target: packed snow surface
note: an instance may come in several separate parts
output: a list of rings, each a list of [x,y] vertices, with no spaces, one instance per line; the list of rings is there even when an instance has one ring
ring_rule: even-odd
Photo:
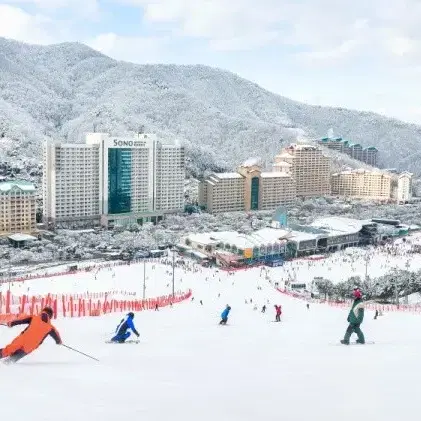
[[[136,313],[135,323],[141,335],[141,344],[105,344],[123,315],[117,314],[91,318],[59,319],[55,321],[65,343],[97,357],[101,362],[96,362],[58,346],[49,337],[40,348],[14,366],[1,365],[1,399],[2,415],[5,419],[43,421],[103,420],[258,421],[362,420],[383,421],[418,418],[419,374],[421,370],[421,338],[418,333],[421,319],[418,315],[389,313],[374,321],[372,312],[367,311],[362,327],[367,339],[375,341],[375,345],[345,347],[337,344],[346,330],[347,311],[312,303],[308,311],[305,303],[280,294],[273,288],[259,268],[237,272],[233,275],[199,267],[197,273],[176,268],[176,289],[193,288],[194,300],[160,310]],[[143,278],[143,264],[118,269],[114,278],[105,270],[99,272],[96,281],[92,273],[76,275],[72,279],[34,280],[27,284],[33,293],[38,289],[44,294],[51,285],[62,292],[93,290],[98,291],[102,282],[104,292],[121,284],[120,288],[141,294]],[[149,263],[146,270],[151,293],[168,293],[171,288],[171,267]],[[16,327],[12,329],[1,328],[0,344],[7,344],[21,329]],[[300,266],[300,276],[312,276],[316,266],[327,270],[326,261],[314,262],[312,267]],[[232,305],[228,327],[218,326],[219,317],[226,304]],[[280,279],[288,268],[267,269],[273,284]],[[282,323],[274,323],[274,304],[282,304]],[[330,273],[341,274],[341,267],[332,261]],[[365,261],[360,257],[356,266],[357,271],[364,271]],[[263,304],[267,305],[266,313],[260,312]]]

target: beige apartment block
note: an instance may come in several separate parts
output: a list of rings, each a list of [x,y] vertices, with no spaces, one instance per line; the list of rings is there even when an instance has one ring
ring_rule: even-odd
[[[380,201],[387,201],[391,198],[392,176],[378,171],[371,171],[360,169],[359,170],[345,171],[338,173],[332,175],[332,194],[339,196],[373,200]]]
[[[324,156],[322,152],[318,147],[310,145],[294,144],[282,150],[281,154],[277,155],[273,166],[273,172],[289,172],[295,182],[297,195],[303,197],[325,196],[330,194],[330,183],[331,161],[329,157]]]
[[[243,199],[243,210],[249,211],[254,210],[259,210],[259,206],[262,201],[262,190],[260,187],[261,170],[259,166],[255,164],[250,165],[243,165],[238,168],[238,172],[244,177],[244,183],[245,183]]]
[[[261,202],[259,210],[272,210],[277,208],[282,205],[286,206],[291,205],[295,202],[297,196],[295,183],[291,175],[281,172],[261,172],[261,188],[262,192],[261,197]]]
[[[26,181],[16,180],[17,181],[4,182],[0,183],[0,235],[7,235],[17,233],[23,233],[30,234],[36,231],[36,191],[35,186],[31,183]]]
[[[296,200],[296,192],[295,183],[292,178],[288,173],[276,172],[262,172],[258,165],[254,164],[252,165],[243,165],[238,168],[238,172],[231,173],[213,174],[201,183],[199,187],[199,204],[206,206],[208,212],[213,213],[238,211],[271,210],[283,205],[290,205]]]
[[[246,211],[257,210],[268,210],[275,209],[282,205],[290,205],[296,200],[296,187],[291,175],[288,171],[280,172],[262,172],[260,167],[256,164],[252,165],[243,165],[238,168],[238,172],[243,176],[245,180],[244,207]]]
[[[235,172],[230,173],[215,173],[210,175],[206,180],[202,181],[199,187],[199,204],[204,205],[209,213],[214,213],[238,211],[244,211],[244,186],[245,188],[244,178],[239,174]]]

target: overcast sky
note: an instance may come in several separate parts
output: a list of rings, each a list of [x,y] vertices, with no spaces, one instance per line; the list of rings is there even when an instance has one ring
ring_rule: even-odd
[[[115,58],[140,63],[169,62],[183,64],[201,63],[230,70],[276,93],[313,104],[339,106],[362,110],[369,110],[421,124],[421,0],[147,0],[0,0],[0,36],[32,43],[46,44],[67,41],[81,41]]]

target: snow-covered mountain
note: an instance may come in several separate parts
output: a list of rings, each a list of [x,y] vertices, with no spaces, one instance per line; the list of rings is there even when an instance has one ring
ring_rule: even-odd
[[[39,159],[41,155],[40,142],[45,138],[64,139],[71,142],[83,142],[85,132],[94,130],[122,134],[144,130],[169,139],[178,138],[187,145],[191,168],[195,170],[232,168],[248,158],[259,154],[264,163],[270,163],[284,142],[291,142],[298,138],[324,136],[331,127],[337,134],[366,146],[374,145],[380,149],[383,165],[421,173],[416,163],[420,157],[421,127],[370,113],[306,105],[272,93],[229,72],[204,66],[156,65],[138,65],[114,60],[82,44],[70,43],[47,46],[34,46],[0,38],[0,161],[12,159]]]

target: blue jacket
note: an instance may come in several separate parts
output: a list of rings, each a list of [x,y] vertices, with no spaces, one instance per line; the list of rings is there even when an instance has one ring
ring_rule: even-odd
[[[116,334],[118,335],[122,335],[126,333],[126,331],[130,329],[131,330],[138,336],[139,336],[139,334],[136,329],[133,322],[133,319],[129,317],[125,317],[127,318],[121,320],[120,324],[117,326],[116,330]]]
[[[227,308],[222,312],[221,317],[223,319],[229,318],[228,317],[230,310],[231,309]]]

